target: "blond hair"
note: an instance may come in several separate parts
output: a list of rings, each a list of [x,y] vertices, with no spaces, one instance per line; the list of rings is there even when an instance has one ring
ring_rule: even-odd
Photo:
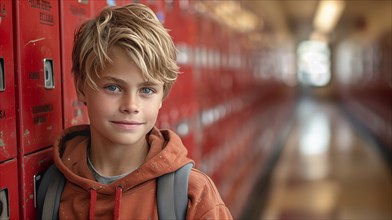
[[[109,56],[110,50],[116,46],[121,47],[134,62],[138,66],[146,80],[164,83],[163,89],[165,98],[166,97],[177,78],[179,69],[176,63],[176,50],[173,41],[168,33],[151,9],[144,5],[135,3],[120,7],[110,7],[106,8],[96,17],[83,23],[76,31],[74,37],[74,44],[72,54],[72,60],[73,64],[72,69],[77,90],[83,93],[83,86],[86,84],[91,87],[97,89],[95,79],[99,78],[99,73],[104,69],[106,64],[113,62]]]

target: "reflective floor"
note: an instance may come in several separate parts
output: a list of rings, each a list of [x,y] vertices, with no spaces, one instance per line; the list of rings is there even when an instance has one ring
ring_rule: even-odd
[[[267,220],[294,219],[373,220],[392,220],[392,183],[391,168],[373,143],[363,135],[359,134],[338,107],[327,102],[317,102],[306,98],[299,104],[293,126],[290,131],[282,149],[281,154],[273,170],[270,181],[268,192],[261,196],[266,196],[259,219]]]

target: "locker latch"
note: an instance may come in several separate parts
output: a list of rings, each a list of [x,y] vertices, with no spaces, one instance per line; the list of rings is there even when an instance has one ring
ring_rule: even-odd
[[[53,89],[55,87],[54,82],[54,73],[53,64],[53,60],[49,59],[44,59],[44,78],[45,82],[44,83],[44,87],[47,89]]]
[[[5,80],[4,65],[4,59],[0,57],[0,66],[1,64],[0,69],[0,92],[3,91],[5,91]]]
[[[34,206],[35,208],[39,207],[37,205],[38,203],[37,198],[39,186],[41,182],[42,178],[42,173],[37,173],[37,174],[33,176],[33,180],[34,192]]]
[[[10,217],[10,209],[9,205],[8,190],[7,188],[0,190],[0,218],[1,220],[5,219],[9,219]]]

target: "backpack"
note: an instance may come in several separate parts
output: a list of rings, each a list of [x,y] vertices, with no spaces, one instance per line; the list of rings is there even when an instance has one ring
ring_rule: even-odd
[[[186,215],[188,200],[188,180],[190,171],[193,166],[193,163],[188,163],[174,172],[166,174],[157,178],[157,202],[159,219],[186,219]],[[61,196],[66,182],[65,176],[60,172],[54,164],[52,164],[43,175],[38,187],[37,198],[37,204],[39,219],[58,219],[58,213]]]

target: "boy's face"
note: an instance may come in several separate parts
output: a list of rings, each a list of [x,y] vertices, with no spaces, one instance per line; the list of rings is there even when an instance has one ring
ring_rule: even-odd
[[[113,144],[126,145],[143,144],[145,141],[145,135],[151,130],[155,123],[162,103],[163,93],[163,83],[149,83],[144,79],[140,70],[136,65],[125,53],[122,49],[116,47],[111,51],[110,56],[114,62],[108,65],[100,74],[100,79],[95,80],[99,90],[95,90],[86,85],[84,88],[84,94],[78,94],[80,100],[87,103],[92,138],[104,144]]]

